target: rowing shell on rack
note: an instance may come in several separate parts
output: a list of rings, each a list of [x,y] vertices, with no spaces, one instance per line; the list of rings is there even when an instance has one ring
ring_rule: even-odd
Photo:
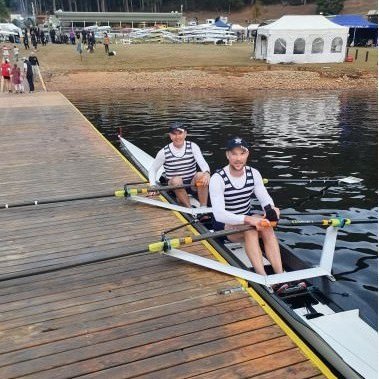
[[[166,250],[164,254],[202,266],[248,280],[250,284],[278,314],[288,322],[318,353],[326,361],[340,374],[349,378],[369,378],[377,379],[378,354],[377,315],[375,307],[371,308],[341,283],[335,281],[332,275],[332,267],[338,228],[330,225],[326,231],[325,239],[318,266],[314,267],[292,252],[290,248],[281,243],[281,254],[286,273],[269,275],[265,277],[251,272],[251,264],[241,244],[224,242],[217,239],[209,241],[228,262],[230,266],[183,251],[174,246]],[[119,136],[122,150],[133,163],[145,176],[153,161],[152,157],[124,138]],[[189,220],[196,215],[196,211],[177,205],[168,193],[163,195],[169,202],[170,206],[164,206],[162,201],[145,198],[134,200],[179,211]],[[270,285],[287,281],[297,281],[306,280],[307,288],[296,289],[280,295],[270,292]],[[201,234],[210,233],[203,225],[195,225]],[[266,270],[270,271],[269,262],[265,260]],[[203,208],[199,213],[205,213]]]

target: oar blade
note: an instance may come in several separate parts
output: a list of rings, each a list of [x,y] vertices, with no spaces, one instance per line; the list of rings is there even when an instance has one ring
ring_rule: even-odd
[[[338,181],[343,183],[350,184],[355,184],[359,183],[363,181],[363,179],[352,176],[348,176],[350,177],[341,178],[343,179],[338,179]]]

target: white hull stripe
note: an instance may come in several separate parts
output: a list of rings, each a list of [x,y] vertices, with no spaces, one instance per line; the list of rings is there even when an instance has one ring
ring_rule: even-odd
[[[331,275],[329,271],[319,267],[278,274],[274,274],[266,276],[258,274],[236,267],[225,264],[180,250],[176,249],[170,249],[172,250],[163,253],[163,254],[208,268],[220,272],[266,286],[270,286],[275,284],[323,276],[327,276]]]
[[[153,199],[137,196],[133,196],[126,198],[129,200],[155,206],[188,214],[195,216],[199,214],[210,213],[212,212],[212,208],[208,207],[189,208],[182,206],[174,204],[168,203]]]

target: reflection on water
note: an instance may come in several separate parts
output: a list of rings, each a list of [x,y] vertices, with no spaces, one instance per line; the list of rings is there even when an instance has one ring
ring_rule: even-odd
[[[92,123],[117,146],[117,135],[121,126],[124,136],[149,153],[153,155],[168,141],[167,126],[171,121],[181,120],[190,126],[189,137],[200,145],[212,169],[225,165],[225,142],[230,136],[238,135],[246,139],[252,146],[250,164],[257,167],[265,178],[311,178],[355,175],[365,180],[361,185],[332,187],[322,197],[318,196],[303,204],[304,200],[322,189],[301,185],[275,185],[269,189],[275,201],[285,213],[297,211],[328,212],[355,219],[377,218],[377,93],[355,92],[312,92],[256,91],[245,97],[236,96],[225,93],[203,93],[179,94],[163,92],[129,92],[115,94],[110,93],[98,95],[90,93],[81,94],[80,98],[74,95],[67,95]],[[335,259],[334,273],[338,280],[344,282],[375,308],[377,303],[377,224],[364,224],[348,226],[340,232]],[[320,227],[308,226],[283,229],[278,233],[280,239],[301,253],[304,259],[316,264],[319,260],[318,250],[322,247],[324,232]],[[319,215],[300,216],[307,219],[320,219]]]
[[[295,97],[272,97],[268,99],[263,98],[256,101],[252,104],[251,124],[255,133],[265,136],[264,140],[268,146],[280,148],[287,148],[292,147],[317,148],[322,146],[326,140],[330,144],[337,144],[341,132],[339,125],[340,100],[337,94],[329,94],[321,98],[313,98],[308,95],[304,95]]]

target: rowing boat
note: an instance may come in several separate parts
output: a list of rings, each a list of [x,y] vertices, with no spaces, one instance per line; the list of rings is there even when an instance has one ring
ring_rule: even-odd
[[[275,280],[275,275],[268,275],[264,280],[250,270],[251,264],[240,244],[229,243],[215,239],[208,240],[232,267],[228,268],[214,261],[195,256],[175,248],[170,248],[165,254],[181,259],[248,280],[249,284],[319,355],[327,363],[341,376],[348,378],[377,378],[378,355],[377,314],[375,310],[370,308],[357,296],[333,278],[331,270],[338,228],[331,226],[327,230],[319,266],[313,267],[301,258],[301,253],[292,251],[289,247],[281,243],[281,252],[283,264],[286,271],[280,279]],[[146,176],[153,159],[152,157],[124,138],[119,137],[122,150],[138,169]],[[298,280],[306,278],[307,288],[296,288],[280,295],[272,292],[270,284],[285,280]],[[164,195],[171,205],[165,207],[181,212],[189,221],[197,215],[191,210],[185,213],[170,195],[165,193]],[[145,198],[142,202],[156,206],[160,204],[168,204],[159,201]],[[204,225],[196,223],[196,227],[201,234],[210,233]],[[135,201],[142,201],[135,197]]]

